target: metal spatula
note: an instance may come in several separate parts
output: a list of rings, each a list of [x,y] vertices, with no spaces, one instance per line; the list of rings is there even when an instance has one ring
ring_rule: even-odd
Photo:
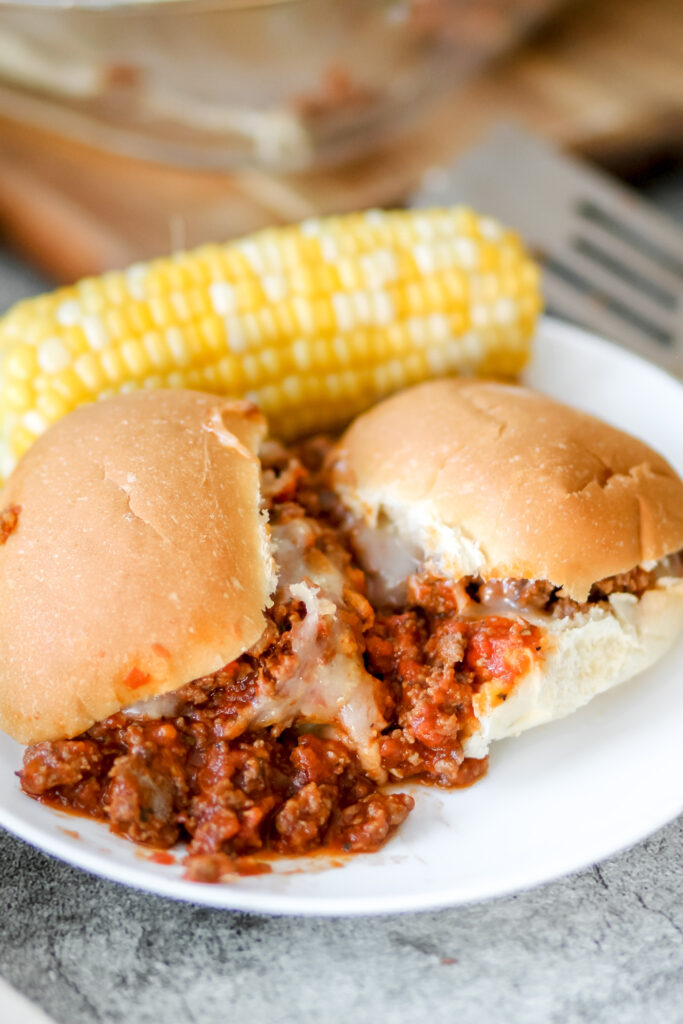
[[[412,205],[437,205],[461,201],[497,217],[520,232],[544,267],[544,292],[549,311],[595,330],[632,349],[674,373],[683,375],[683,231],[629,190],[602,173],[578,161],[555,152],[549,145],[515,126],[502,124],[482,145],[464,154],[451,168],[429,171]]]

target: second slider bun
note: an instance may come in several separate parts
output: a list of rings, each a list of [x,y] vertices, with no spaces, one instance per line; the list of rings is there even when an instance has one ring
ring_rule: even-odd
[[[160,391],[123,396],[80,408],[54,426],[24,457],[4,488],[1,509],[15,509],[16,525],[0,548],[0,648],[3,657],[0,684],[0,726],[21,742],[73,736],[129,704],[174,690],[191,680],[213,672],[240,655],[260,638],[274,578],[265,522],[261,514],[259,464],[256,454],[266,426],[255,407],[196,392]]]
[[[381,403],[354,422],[341,441],[338,459],[338,487],[348,504],[373,526],[380,517],[392,522],[399,534],[436,558],[448,575],[549,580],[575,601],[585,601],[594,582],[656,561],[683,547],[683,483],[668,462],[643,442],[595,418],[524,388],[491,382],[445,379],[418,385]]]
[[[510,605],[475,608],[475,613],[521,617],[534,622],[543,630],[544,655],[501,702],[497,679],[483,685],[472,701],[479,728],[463,743],[466,756],[483,757],[491,742],[569,714],[597,695],[646,669],[663,655],[683,627],[683,581],[676,567],[681,558],[667,558],[683,549],[683,483],[664,459],[640,441],[593,418],[527,389],[487,382],[444,380],[412,388],[380,404],[355,422],[341,440],[337,456],[337,487],[358,521],[366,525],[358,536],[363,559],[388,579],[400,558],[408,555],[406,572],[422,570],[457,580],[463,577],[550,581],[565,596],[584,603],[594,583],[659,561],[657,581],[638,598],[632,593],[612,593],[607,600],[577,605],[578,611],[559,618]]]

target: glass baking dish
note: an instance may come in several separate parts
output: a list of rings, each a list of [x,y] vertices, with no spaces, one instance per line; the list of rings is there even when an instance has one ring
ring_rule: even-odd
[[[0,114],[141,158],[207,168],[228,169],[253,166],[277,170],[309,170],[364,155],[421,112],[432,101],[513,41],[558,3],[551,0],[161,0],[154,2],[60,2],[45,0],[0,1]]]

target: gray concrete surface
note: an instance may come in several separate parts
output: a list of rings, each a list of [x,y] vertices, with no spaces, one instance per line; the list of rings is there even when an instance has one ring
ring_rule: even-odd
[[[312,919],[247,916],[174,903],[105,882],[54,861],[6,835],[0,836],[0,911],[2,922],[0,974],[47,1009],[60,1024],[152,1024],[246,1022],[250,1024],[378,1024],[510,1024],[615,1024],[676,1024],[683,1021],[683,909],[681,869],[683,820],[638,847],[594,869],[534,891],[483,904],[441,912],[366,919]]]
[[[0,975],[47,1010],[58,1024],[219,1024],[236,1021],[252,1024],[348,1024],[451,1024],[683,1024],[683,817],[637,847],[585,872],[532,891],[487,903],[440,912],[366,919],[312,919],[247,916],[174,903],[97,879],[53,860],[0,830]],[[9,256],[0,254],[0,307],[41,287],[41,280]],[[653,182],[651,193],[662,204],[683,214],[683,175]],[[0,1024],[13,1024],[5,1018],[0,1005]]]

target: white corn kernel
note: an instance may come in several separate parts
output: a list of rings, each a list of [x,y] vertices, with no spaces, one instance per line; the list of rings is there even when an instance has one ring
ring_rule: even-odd
[[[83,317],[82,322],[82,326],[89,345],[91,349],[97,351],[105,347],[109,341],[107,333],[101,320],[97,315],[90,314]]]
[[[37,351],[39,365],[43,371],[49,374],[58,373],[68,368],[71,362],[71,357],[69,351],[61,340],[56,337],[50,337],[41,343]]]
[[[209,286],[209,295],[212,307],[217,314],[222,316],[235,313],[237,309],[236,293],[234,288],[231,284],[222,281],[212,282]]]

